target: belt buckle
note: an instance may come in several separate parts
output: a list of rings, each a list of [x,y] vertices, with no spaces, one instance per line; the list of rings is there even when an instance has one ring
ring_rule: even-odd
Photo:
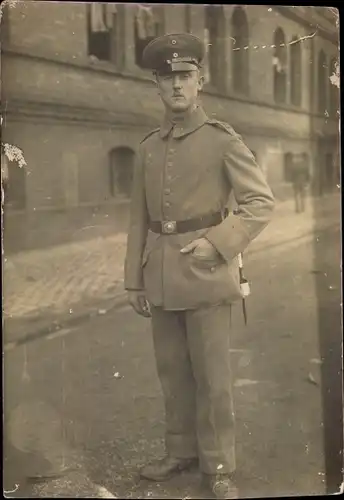
[[[163,234],[172,234],[176,232],[177,225],[176,221],[166,221],[162,222],[162,230]]]

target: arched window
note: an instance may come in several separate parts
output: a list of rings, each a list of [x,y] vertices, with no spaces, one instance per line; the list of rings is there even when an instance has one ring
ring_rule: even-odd
[[[211,5],[207,5],[205,8],[206,41],[207,45],[206,51],[207,55],[208,75],[208,81],[216,87],[219,85],[219,81],[221,77],[222,71],[221,73],[222,65],[220,59],[221,55],[220,44],[221,37],[220,36],[220,24],[222,17],[222,10],[221,6]]]
[[[325,54],[323,50],[320,50],[318,57],[318,109],[319,113],[324,113],[327,109],[327,80],[328,74],[327,67],[327,63]]]
[[[284,172],[284,181],[287,182],[292,182],[293,170],[293,154],[289,152],[284,154],[284,164],[283,168]]]
[[[274,50],[273,55],[273,73],[274,95],[274,99],[276,103],[286,103],[287,79],[287,49],[285,41],[285,36],[283,31],[281,28],[277,28],[274,34],[273,47]]]
[[[111,150],[109,155],[110,167],[110,192],[113,197],[129,198],[131,194],[133,173],[135,156],[135,152],[131,149],[127,147],[118,147]]]
[[[232,73],[233,89],[239,93],[248,94],[249,90],[249,29],[246,14],[242,7],[235,7],[232,17],[232,24],[231,35],[233,39],[232,68]]]
[[[336,58],[332,58],[330,62],[329,87],[329,112],[332,117],[336,117],[339,110],[339,89],[337,85],[332,81],[331,76],[337,76],[339,80],[339,71],[337,66],[338,64]]]
[[[290,44],[290,71],[291,93],[291,103],[296,106],[301,106],[302,98],[302,47],[298,37],[293,37],[293,38]]]
[[[136,14],[134,20],[135,51],[135,61],[138,66],[142,67],[142,55],[144,49],[149,42],[157,36],[164,34],[163,11],[163,6],[156,6],[144,4],[136,4]]]

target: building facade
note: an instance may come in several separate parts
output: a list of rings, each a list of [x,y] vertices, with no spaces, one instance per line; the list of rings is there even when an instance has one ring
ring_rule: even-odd
[[[335,12],[329,8],[182,4],[76,3],[26,1],[4,9],[2,24],[2,141],[22,148],[27,165],[24,169],[11,164],[7,201],[6,239],[10,250],[53,244],[92,234],[85,228],[103,225],[106,231],[124,231],[127,223],[131,181],[136,148],[143,135],[159,124],[163,111],[157,95],[152,75],[141,67],[141,55],[146,44],[156,35],[184,31],[200,36],[204,41],[207,53],[204,70],[207,83],[200,99],[208,115],[228,122],[241,134],[261,165],[278,199],[289,195],[290,167],[294,154],[305,153],[309,162],[315,191],[320,193],[334,188],[339,179],[339,90],[329,77],[339,72],[338,29]]]

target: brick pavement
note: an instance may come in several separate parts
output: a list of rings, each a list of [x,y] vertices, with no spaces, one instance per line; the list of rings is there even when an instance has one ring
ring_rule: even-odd
[[[3,306],[4,318],[21,319],[40,316],[45,314],[54,315],[73,312],[73,308],[82,303],[89,303],[114,296],[123,292],[123,266],[126,244],[126,234],[122,233],[107,237],[102,237],[78,243],[62,245],[47,249],[24,252],[4,259],[3,292]],[[277,204],[274,220],[251,245],[249,252],[262,250],[268,245],[278,244],[312,232],[314,223],[312,209],[309,203],[305,214],[295,214],[292,200]],[[339,220],[340,208],[340,193],[323,197],[320,201],[322,217],[317,219],[317,226],[332,224]]]

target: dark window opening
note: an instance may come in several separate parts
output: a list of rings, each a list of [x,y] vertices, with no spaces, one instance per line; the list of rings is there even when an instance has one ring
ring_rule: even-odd
[[[232,73],[233,89],[237,92],[247,95],[249,91],[249,29],[246,15],[244,9],[240,7],[235,7],[232,17],[232,35],[233,41],[232,64]]]
[[[327,71],[327,63],[325,53],[321,50],[318,57],[318,109],[319,113],[324,113],[327,109],[327,76],[328,78]]]
[[[207,48],[208,70],[208,75],[209,81],[213,86],[218,86],[221,75],[221,71],[222,65],[220,60],[221,54],[220,50],[221,50],[220,42],[221,38],[220,33],[220,24],[222,17],[222,10],[220,6],[207,5],[205,9],[205,20],[207,36]]]
[[[187,33],[191,33],[192,31],[192,5],[185,5],[185,28]]]
[[[274,99],[276,103],[286,103],[287,81],[287,51],[284,32],[281,28],[277,28],[274,35],[273,46],[274,44],[273,67],[273,75],[274,95]]]
[[[0,42],[3,48],[6,48],[8,43],[10,42],[10,32],[9,34],[10,26],[10,21],[9,14],[10,4],[4,5],[6,4],[2,4],[1,10],[2,12],[1,26],[0,33]]]
[[[92,2],[86,6],[87,8],[88,48],[88,54],[100,60],[109,61],[111,60],[111,45],[112,41],[111,30],[108,24],[109,20],[107,8],[107,4]]]
[[[143,52],[147,44],[157,36],[164,34],[163,17],[163,12],[160,7],[146,6],[147,5],[138,4],[134,22],[135,52],[135,62],[138,67],[143,67],[142,60]]]
[[[310,164],[309,155],[306,153],[302,153],[301,156],[303,168],[304,170],[305,182],[308,183],[311,181],[311,177]]]
[[[284,181],[290,183],[292,182],[293,178],[293,154],[289,152],[285,154],[284,155]]]
[[[290,45],[290,72],[291,86],[291,103],[296,106],[300,106],[302,99],[302,51],[301,44],[298,40],[298,37],[294,37]]]
[[[129,198],[131,194],[133,174],[135,156],[135,152],[131,149],[126,147],[120,147],[113,149],[110,153],[110,192],[112,197]]]
[[[310,180],[310,172],[309,157],[307,153],[295,153],[295,154],[287,153],[287,155],[290,154],[291,156],[290,158],[286,158],[286,165],[285,178],[287,182],[291,182],[296,185],[307,185]]]

